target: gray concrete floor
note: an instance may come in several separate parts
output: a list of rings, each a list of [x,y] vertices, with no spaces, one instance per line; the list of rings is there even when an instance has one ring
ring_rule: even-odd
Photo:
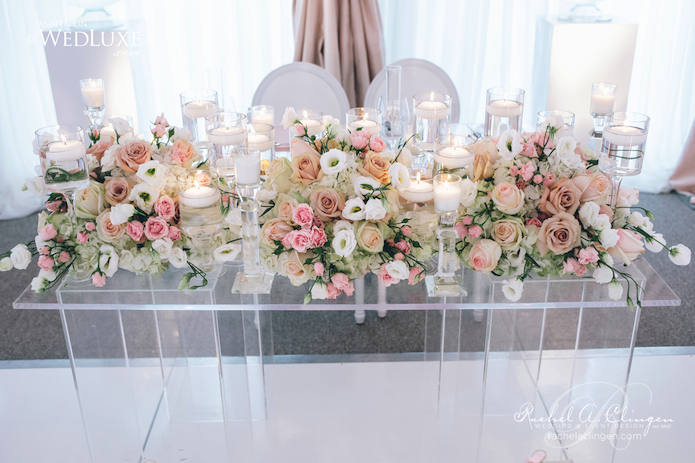
[[[429,344],[438,334],[438,311],[413,311],[391,312],[382,320],[373,312],[368,312],[364,325],[355,325],[352,311],[330,312],[277,312],[272,315],[273,352],[277,355],[422,352],[434,349]],[[11,305],[39,271],[33,263],[27,270],[0,273],[0,360],[57,359],[68,358],[59,313],[49,310],[14,310]],[[683,301],[681,307],[647,308],[643,309],[637,346],[695,346],[695,264],[688,267],[678,267],[672,264],[665,252],[655,254],[647,252],[646,258]],[[695,211],[676,194],[656,195],[641,194],[641,205],[656,215],[657,228],[670,244],[682,243],[695,250]],[[573,347],[578,313],[575,309],[549,312],[544,349],[561,349]],[[17,243],[31,241],[36,233],[36,217],[32,215],[23,219],[0,221],[0,250],[9,249]],[[474,321],[471,311],[462,311],[448,326],[461,326],[461,351],[479,351],[483,348],[485,323]],[[607,319],[597,312],[592,322],[591,316],[584,319],[582,347],[609,347],[615,345],[615,336],[622,340],[630,334],[602,331]],[[223,354],[236,355],[241,348],[237,321],[233,320],[234,315],[223,315],[220,319]],[[154,351],[145,329],[137,330],[140,325],[134,317],[127,345],[135,347],[130,356],[152,356]],[[499,334],[493,333],[493,350],[509,350],[509,337],[504,332],[505,326],[509,327],[512,319],[500,313]],[[524,310],[515,314],[517,326],[535,326],[538,322],[538,311]],[[525,343],[538,343],[533,334],[530,339],[517,339],[515,348],[526,348]],[[458,347],[447,340],[447,350],[454,350]],[[209,329],[209,323],[203,319],[200,329]],[[201,346],[201,356],[212,346]],[[193,319],[188,326],[192,331],[196,324]],[[630,317],[623,313],[616,317]],[[127,314],[123,323],[129,323]]]

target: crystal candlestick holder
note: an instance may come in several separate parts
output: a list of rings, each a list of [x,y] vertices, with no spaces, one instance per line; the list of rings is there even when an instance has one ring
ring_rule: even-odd
[[[455,223],[458,217],[458,210],[460,203],[462,177],[452,174],[439,174],[433,178],[434,190],[434,201],[435,211],[439,214],[440,222],[437,232],[437,236],[439,247],[437,273],[426,277],[426,283],[429,297],[450,297],[465,296],[466,292],[463,287],[463,281],[462,276],[457,275],[458,257],[456,253],[456,244],[457,234],[455,228]]]
[[[228,112],[221,112],[205,117],[208,146],[208,161],[216,174],[220,190],[231,192],[235,181],[234,156],[236,149],[245,147],[247,142],[247,131],[246,116],[240,113]]]
[[[593,122],[593,129],[590,133],[590,137],[589,148],[594,151],[599,151],[603,134],[603,130],[606,124],[607,117],[613,113],[617,90],[617,85],[609,83],[602,82],[592,84],[591,99],[591,103],[590,110]]]
[[[105,92],[103,79],[96,79],[90,78],[86,79],[80,80],[80,87],[84,108],[84,113],[90,121],[93,127],[99,127],[103,118],[105,106]]]
[[[248,125],[248,148],[252,150],[258,150],[260,153],[260,175],[264,180],[267,176],[267,171],[275,157],[275,133],[273,125],[262,123],[253,123]]]
[[[207,147],[206,132],[206,117],[214,114],[218,112],[218,95],[216,91],[212,90],[189,90],[180,94],[181,109],[184,128],[190,131],[191,135],[191,141],[196,147],[204,149]]]
[[[525,90],[508,87],[495,87],[487,90],[486,99],[486,108],[484,132],[484,137],[497,137],[507,130],[513,129],[521,133]]]
[[[194,248],[201,250],[197,259],[201,269],[205,272],[211,272],[213,268],[213,262],[212,244],[214,239],[223,229],[223,220],[221,208],[221,195],[218,189],[207,186],[196,185],[179,193],[179,206],[181,221],[181,231],[193,241]]]
[[[260,252],[259,220],[261,207],[255,198],[243,198],[239,205],[241,211],[242,223],[242,228],[241,232],[243,247],[243,273],[237,273],[232,289],[232,293],[251,294],[269,294],[271,290],[274,275],[264,271],[261,263]]]
[[[413,145],[417,150],[431,152],[434,150],[434,143],[436,138],[449,132],[449,126],[451,122],[451,104],[452,100],[450,95],[434,92],[415,95],[413,98],[414,132],[417,135],[413,141]]]

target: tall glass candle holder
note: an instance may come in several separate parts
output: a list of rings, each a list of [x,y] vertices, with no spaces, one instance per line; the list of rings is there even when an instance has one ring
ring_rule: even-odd
[[[593,122],[593,129],[590,133],[590,137],[589,148],[595,151],[599,149],[601,142],[603,129],[605,126],[607,117],[613,113],[617,90],[616,84],[602,82],[592,84],[591,93],[591,101],[590,110]]]
[[[99,126],[103,117],[105,106],[105,92],[103,79],[96,79],[91,78],[80,80],[80,87],[84,108],[84,113],[95,127]]]
[[[275,133],[273,125],[261,123],[248,124],[248,149],[257,150],[261,153],[260,168],[260,174],[262,178],[266,178],[268,169],[275,157]]]
[[[273,126],[275,125],[274,120],[274,107],[269,105],[259,105],[248,108],[248,119],[249,123],[258,124],[267,124]]]
[[[237,148],[234,152],[235,181],[238,193],[242,201],[246,198],[255,198],[257,188],[260,184],[261,172],[261,151],[253,148]]]
[[[611,208],[615,209],[619,196],[620,183],[624,177],[638,175],[641,171],[649,127],[650,118],[643,114],[627,112],[616,112],[608,117],[606,126],[603,131],[601,148],[599,158],[599,169],[612,179],[612,187]]]
[[[401,96],[401,82],[402,66],[386,66],[386,94],[381,100],[378,106],[382,113],[381,135],[388,145],[390,150],[395,151],[400,139],[405,136],[405,131],[410,122],[409,108],[406,99]]]
[[[239,205],[241,211],[242,223],[243,262],[244,268],[243,272],[237,273],[232,289],[232,293],[253,294],[270,294],[274,275],[264,271],[261,261],[260,254],[260,244],[259,221],[261,210],[259,203],[253,198],[243,198]]]
[[[375,108],[359,107],[350,109],[346,114],[346,127],[350,133],[363,130],[368,130],[373,134],[379,134],[381,130],[381,111]]]
[[[322,138],[325,134],[325,130],[326,128],[323,122],[323,118],[324,114],[322,112],[313,110],[303,110],[299,116],[299,121],[302,126],[301,130],[306,132],[306,135],[310,136],[314,136],[317,138]],[[288,130],[293,137],[303,136],[304,134],[297,131],[297,126],[293,126]]]
[[[207,186],[201,186],[197,185],[179,193],[179,204],[181,229],[193,242],[195,248],[201,250],[201,269],[206,272],[213,271],[212,240],[223,230],[223,220],[221,210],[221,195],[218,189]]]
[[[433,175],[444,173],[453,173],[458,175],[462,175],[464,171],[474,160],[475,139],[468,134],[454,133],[440,136],[435,139],[435,149],[433,157]]]
[[[455,223],[458,216],[458,210],[460,203],[462,178],[454,174],[439,174],[433,178],[434,190],[434,207],[440,218],[440,224],[437,230],[437,235],[439,246],[437,271],[435,275],[426,277],[426,282],[429,297],[453,297],[465,295],[462,277],[456,274],[458,260],[455,247],[457,236],[455,228]]]
[[[86,156],[86,149],[82,127],[75,125],[56,125],[42,128],[35,132],[38,151],[45,184],[48,192],[64,194],[68,209],[68,213],[71,218],[75,218],[74,201],[74,195],[78,191],[89,186],[89,169]]]
[[[234,161],[233,157],[237,148],[243,148],[247,142],[247,131],[246,116],[240,113],[226,112],[221,112],[205,117],[206,129],[209,146],[208,158],[211,166],[217,174],[220,188],[225,191],[231,191],[234,183]]]
[[[486,101],[486,110],[484,132],[484,137],[497,137],[507,130],[513,129],[521,132],[525,91],[519,88],[505,87],[495,87],[487,90]]]
[[[214,114],[218,112],[218,95],[216,91],[212,90],[189,90],[180,94],[183,125],[191,134],[191,143],[200,148],[206,148],[207,144],[206,137],[206,117]]]
[[[551,126],[550,134],[551,136],[551,140],[556,140],[556,141],[565,136],[573,136],[574,123],[575,119],[575,114],[569,111],[555,110],[544,110],[537,113],[537,130],[540,132],[545,132],[547,126]]]
[[[127,115],[111,115],[104,118],[104,120],[98,129],[100,137],[99,141],[105,141],[112,139],[115,141],[123,139],[128,139],[134,137],[134,126],[132,117]]]
[[[414,147],[421,151],[428,151],[430,152],[434,150],[434,142],[437,137],[448,133],[451,120],[451,96],[446,94],[434,92],[415,95],[413,99],[414,133],[418,135],[413,141]]]

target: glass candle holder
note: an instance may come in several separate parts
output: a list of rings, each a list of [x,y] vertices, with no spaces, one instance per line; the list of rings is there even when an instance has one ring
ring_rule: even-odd
[[[593,129],[590,135],[590,143],[589,148],[593,150],[598,151],[601,143],[602,133],[606,123],[607,116],[613,113],[617,90],[617,85],[609,83],[602,82],[592,84],[591,93],[591,99],[590,110],[593,122]]]
[[[260,173],[262,178],[267,178],[267,170],[275,157],[275,133],[273,125],[261,123],[248,124],[248,148],[257,150],[261,152]]]
[[[195,247],[199,248],[205,257],[202,270],[207,272],[212,271],[212,253],[211,244],[214,237],[223,230],[223,221],[221,209],[221,195],[218,189],[207,186],[201,186],[197,185],[179,193],[179,205],[181,230],[194,242]]]
[[[275,125],[274,120],[274,107],[269,105],[259,105],[248,108],[248,119],[249,123],[258,124],[267,124],[273,126]]]
[[[290,134],[295,137],[307,135],[308,136],[314,136],[317,138],[322,138],[325,134],[325,130],[326,128],[323,122],[323,113],[319,111],[309,110],[303,110],[299,118],[302,127],[300,130],[307,132],[303,133],[298,132],[296,126],[291,126],[289,129]]]
[[[209,145],[208,158],[211,166],[217,174],[220,190],[231,191],[234,180],[234,162],[233,157],[236,149],[247,145],[247,131],[246,116],[240,113],[226,112],[221,112],[205,117],[207,138]]]
[[[558,140],[565,136],[573,136],[574,123],[575,119],[575,114],[569,111],[555,110],[544,110],[537,113],[537,130],[540,132],[546,132],[546,127],[551,126],[550,136],[551,140]]]
[[[612,190],[611,207],[615,208],[619,195],[620,183],[624,177],[638,175],[641,171],[649,127],[650,118],[643,114],[627,112],[617,112],[607,117],[607,124],[603,131],[601,148],[599,156],[599,169],[608,176],[612,178]]]
[[[86,79],[80,80],[80,87],[84,108],[83,112],[86,115],[90,122],[91,126],[98,127],[101,123],[103,117],[105,106],[105,92],[103,79],[96,79],[90,78]]]
[[[495,87],[487,90],[486,101],[486,110],[484,132],[484,137],[497,137],[507,130],[513,129],[521,132],[525,91],[519,88],[505,87]]]
[[[379,134],[381,130],[381,111],[375,108],[359,107],[350,109],[346,114],[346,126],[349,132],[353,133],[359,130],[368,130],[373,134]]]
[[[245,198],[251,198],[255,197],[255,192],[260,183],[261,163],[261,153],[258,149],[246,148],[237,148],[234,153],[235,180],[240,197]]]
[[[434,141],[437,137],[448,133],[451,120],[451,96],[446,94],[434,92],[415,95],[413,99],[414,131],[419,137],[414,139],[413,142],[415,148],[422,151],[434,151]]]
[[[453,226],[457,217],[457,211],[460,206],[462,176],[452,174],[438,174],[433,178],[434,196],[434,201],[435,211],[439,213],[441,218],[441,224],[449,226]]]
[[[89,185],[89,170],[86,157],[86,149],[82,127],[75,125],[57,125],[41,128],[35,132],[38,151],[46,188],[50,192],[69,195]]]
[[[428,180],[423,177],[420,171],[413,172],[411,169],[411,185],[405,190],[399,191],[399,195],[404,199],[413,203],[422,204],[432,202],[434,198],[433,185],[431,180]]]
[[[253,199],[247,198],[241,201],[239,205],[242,221],[242,227],[241,231],[243,255],[243,272],[238,272],[235,278],[232,289],[232,293],[253,294],[269,294],[272,287],[273,275],[265,272],[263,269],[260,256],[260,245],[259,220],[261,212],[261,208],[258,202]]]
[[[126,139],[134,137],[133,118],[127,115],[111,115],[106,117],[99,128],[98,127],[100,137],[98,141],[107,141],[110,139],[117,141],[121,139]]]
[[[218,112],[218,95],[216,91],[212,90],[189,90],[180,94],[183,125],[191,134],[191,143],[200,148],[205,148],[207,143],[205,134],[206,132],[206,117],[214,114]]]
[[[452,133],[435,138],[435,149],[433,157],[433,175],[444,173],[453,173],[461,175],[464,169],[474,161],[475,139],[467,134],[455,133]]]

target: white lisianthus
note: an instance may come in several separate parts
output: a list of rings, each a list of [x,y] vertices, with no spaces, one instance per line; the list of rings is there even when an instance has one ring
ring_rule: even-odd
[[[347,156],[344,151],[336,149],[330,149],[329,151],[321,156],[320,162],[322,169],[326,175],[334,175],[343,171],[347,166]]]
[[[267,202],[274,201],[278,195],[277,186],[276,184],[272,184],[272,189],[260,188],[257,194],[257,200],[263,202]]]
[[[157,188],[161,188],[166,182],[166,167],[161,164],[156,160],[151,160],[139,166],[136,176],[138,177],[151,186]]]
[[[107,120],[112,126],[114,130],[118,135],[120,137],[127,133],[127,132],[131,130],[130,126],[127,120],[120,117],[111,117]]]
[[[684,266],[689,264],[691,260],[691,250],[682,244],[677,245],[669,249],[669,257],[671,261],[675,264],[680,266]]]
[[[298,120],[298,117],[293,107],[287,107],[283,116],[281,123],[284,129],[288,129],[294,125],[296,120]]]
[[[110,220],[113,225],[120,225],[128,222],[129,219],[134,215],[135,211],[135,207],[131,204],[118,204],[113,206],[110,211]]]
[[[19,244],[11,249],[10,257],[15,268],[21,270],[26,269],[30,262],[32,258],[32,254],[24,244]]]
[[[334,139],[340,143],[346,143],[350,141],[350,135],[349,131],[341,127],[341,129],[336,136]]]
[[[599,232],[599,240],[602,246],[607,249],[612,247],[616,245],[619,239],[619,235],[617,230],[608,228],[603,230]]]
[[[648,218],[644,218],[642,224],[640,225],[643,230],[649,234],[654,234],[653,229],[653,224]]]
[[[606,230],[611,230],[612,226],[610,218],[605,214],[598,214],[592,224],[591,227],[596,230],[600,232]]]
[[[377,180],[373,178],[364,176],[358,176],[354,181],[354,189],[355,193],[359,198],[364,199],[364,197],[372,194],[375,189],[381,187],[381,183]],[[363,188],[362,184],[363,185],[367,185],[372,188]]]
[[[241,245],[235,242],[231,242],[233,243],[228,243],[217,248],[213,251],[213,255],[216,262],[222,263],[235,260],[238,256],[241,251],[242,247]]]
[[[607,286],[610,299],[614,300],[618,300],[622,297],[623,291],[623,287],[621,283],[613,278]]]
[[[391,278],[396,278],[400,280],[404,280],[409,278],[409,270],[407,265],[404,261],[400,260],[396,260],[388,263],[384,266]]]
[[[191,136],[191,132],[188,130],[184,128],[178,127],[174,127],[174,133],[171,137],[170,139],[173,143],[174,142],[180,139],[186,141],[190,141]]]
[[[581,205],[579,212],[579,217],[581,221],[585,228],[589,228],[594,227],[598,219],[600,209],[599,205],[592,201],[588,201]],[[604,217],[608,218],[607,216]]]
[[[336,233],[332,242],[332,246],[337,255],[341,257],[346,257],[350,256],[356,247],[357,243],[356,237],[354,231],[350,229],[342,229]]]
[[[151,213],[152,209],[160,194],[159,190],[145,183],[139,183],[132,189],[128,199],[141,209],[147,214]]]
[[[38,277],[33,278],[31,282],[31,287],[32,291],[39,293],[43,292],[49,283],[49,281],[44,278],[40,276],[36,276]]]
[[[592,275],[597,284],[606,284],[613,280],[613,271],[608,267],[604,265],[598,265],[594,271]]]
[[[38,177],[29,178],[26,182],[22,190],[29,190],[34,196],[41,197],[47,195],[46,188],[44,178],[41,176],[36,176]]]
[[[381,152],[381,156],[385,159],[392,163],[395,162],[395,159],[397,155],[396,153],[390,150],[385,150]]]
[[[637,227],[642,227],[644,223],[644,216],[641,216],[643,215],[636,211],[634,212],[633,212],[629,215],[627,220],[630,225]]]
[[[364,208],[365,216],[366,220],[376,221],[382,219],[386,216],[387,212],[382,203],[380,199],[373,198],[368,200]]]
[[[99,263],[100,269],[107,277],[112,277],[116,272],[118,268],[119,260],[119,255],[113,246],[109,245],[102,245],[100,249]]]
[[[39,277],[44,279],[48,282],[52,282],[57,278],[57,274],[53,270],[49,270],[41,269],[38,275]]]
[[[169,263],[176,268],[183,268],[187,266],[187,254],[183,249],[178,247],[174,247],[171,251],[169,255]]]
[[[327,299],[328,295],[327,285],[320,280],[316,280],[311,289],[311,299]]]
[[[1,260],[0,261],[0,271],[7,271],[11,270],[14,266],[14,265],[11,258],[10,257],[6,257]]]
[[[391,183],[394,188],[401,191],[405,190],[410,187],[411,181],[410,175],[408,171],[407,167],[399,162],[394,162],[390,167],[388,171],[389,175],[391,179]]]
[[[413,157],[412,153],[408,148],[404,147],[398,152],[401,154],[397,154],[397,161],[401,163],[407,167],[411,167],[413,163]]]
[[[518,279],[510,280],[503,280],[503,293],[508,300],[513,301],[518,301],[521,297],[523,293],[523,281]]]
[[[526,250],[522,247],[520,247],[514,251],[505,251],[505,254],[511,266],[523,270],[522,264],[526,263],[525,262]]]
[[[115,144],[108,148],[105,152],[101,160],[101,168],[102,172],[108,172],[116,168],[117,166],[116,160],[114,156],[115,149],[117,149],[117,145]]]
[[[168,259],[171,253],[173,244],[172,240],[167,237],[163,237],[163,238],[155,240],[152,244],[152,248],[156,251],[162,259]]]
[[[349,230],[353,232],[354,232],[354,227],[353,223],[345,220],[339,220],[333,224],[333,233],[336,234],[340,231],[343,230]]]
[[[552,169],[556,170],[560,174],[571,174],[583,168],[583,162],[580,155],[575,153],[576,141],[571,137],[562,137],[557,143],[554,151],[549,158],[549,163]]]
[[[650,236],[653,239],[645,239],[645,246],[647,250],[654,253],[658,253],[666,246],[666,242],[662,234],[657,233]]]
[[[464,178],[461,183],[461,191],[460,204],[465,207],[471,206],[475,201],[477,197],[478,182],[472,182],[469,178]]]
[[[523,150],[523,146],[521,142],[521,138],[519,134],[516,130],[511,129],[502,133],[496,146],[501,157],[506,160],[512,160]]]
[[[365,204],[363,200],[359,198],[354,198],[346,201],[345,206],[342,212],[342,216],[346,219],[354,221],[359,220],[364,220],[366,216],[365,208]]]

